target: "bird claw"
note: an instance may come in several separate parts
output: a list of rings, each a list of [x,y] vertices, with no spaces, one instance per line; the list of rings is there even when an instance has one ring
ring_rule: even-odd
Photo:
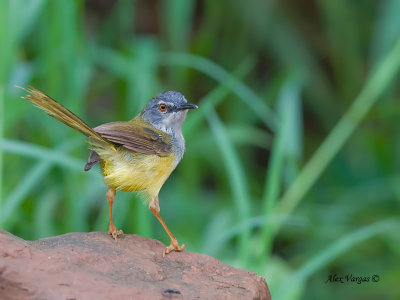
[[[165,255],[173,251],[181,252],[187,247],[183,244],[182,243],[181,247],[176,239],[175,240],[171,240],[171,244],[167,247],[165,248],[163,253],[163,257],[165,257]]]
[[[117,230],[115,226],[114,225],[110,226],[112,225],[109,226],[109,230],[108,232],[112,237],[115,240],[117,240],[117,237],[123,234],[123,231],[121,230]]]

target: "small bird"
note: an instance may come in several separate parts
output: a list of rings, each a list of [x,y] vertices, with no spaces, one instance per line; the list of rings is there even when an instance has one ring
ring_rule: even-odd
[[[189,109],[198,109],[197,105],[189,103],[181,93],[174,91],[163,92],[152,98],[140,113],[130,121],[106,123],[94,128],[91,127],[66,108],[44,93],[33,87],[26,88],[18,87],[26,91],[28,95],[22,98],[28,100],[51,116],[88,137],[89,147],[91,151],[84,170],[88,171],[99,161],[105,182],[108,187],[106,194],[109,206],[109,212],[110,220],[108,233],[115,239],[122,234],[122,230],[117,230],[113,223],[112,212],[113,203],[117,190],[128,192],[136,191],[141,193],[145,196],[151,211],[159,221],[171,239],[170,245],[164,249],[163,257],[172,251],[182,251],[186,245],[180,245],[159,214],[160,210],[158,195],[160,190],[164,183],[181,160],[185,151],[185,142],[182,133],[182,127]]]

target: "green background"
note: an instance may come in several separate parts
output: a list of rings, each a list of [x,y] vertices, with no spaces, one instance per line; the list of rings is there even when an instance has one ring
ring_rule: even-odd
[[[108,227],[108,208],[105,198],[106,189],[97,166],[88,173],[82,171],[89,152],[82,136],[20,99],[24,93],[14,86],[33,85],[56,99],[92,126],[107,122],[132,119],[151,97],[164,90],[178,90],[201,108],[189,112],[184,128],[187,150],[183,160],[160,192],[161,214],[180,242],[187,244],[187,250],[211,255],[234,266],[251,270],[266,278],[274,299],[400,299],[400,224],[398,219],[400,204],[400,115],[398,70],[400,63],[400,0],[368,1],[329,0],[275,1],[194,1],[190,0],[150,1],[29,1],[0,1],[0,226],[23,239],[35,239],[76,231],[106,231]],[[152,214],[136,195],[119,192],[114,203],[114,218],[116,225],[127,233],[136,233],[168,243],[168,237]],[[371,277],[369,282],[326,283],[328,275]],[[374,274],[381,276],[379,282],[371,282]]]

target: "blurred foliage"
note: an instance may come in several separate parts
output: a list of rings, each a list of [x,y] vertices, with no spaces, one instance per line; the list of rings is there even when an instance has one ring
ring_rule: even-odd
[[[104,194],[106,190],[98,168],[87,173],[82,170],[88,154],[86,144],[78,134],[39,111],[27,102],[18,99],[23,93],[14,86],[30,84],[52,96],[93,126],[115,120],[128,120],[137,114],[150,97],[164,90],[179,90],[192,102],[199,104],[200,110],[189,112],[184,128],[187,150],[184,159],[162,189],[160,196],[161,214],[180,242],[184,242],[189,250],[209,254],[237,267],[253,270],[267,279],[274,299],[400,299],[398,283],[400,276],[400,244],[398,215],[400,204],[400,139],[399,104],[400,24],[398,17],[400,2],[395,0],[371,1],[320,0],[286,1],[204,1],[182,0],[147,1],[94,1],[6,0],[0,2],[0,206],[1,227],[25,239],[34,239],[74,231],[107,231],[108,213]],[[127,233],[136,233],[168,242],[168,238],[148,209],[135,195],[118,192],[115,204],[115,224]],[[361,276],[380,275],[380,282],[335,284],[326,282],[329,274]]]

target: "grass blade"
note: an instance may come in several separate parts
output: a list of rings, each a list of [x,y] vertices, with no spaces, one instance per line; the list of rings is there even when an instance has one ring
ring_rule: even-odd
[[[400,2],[397,0],[388,0],[386,1],[379,2],[380,6],[377,19],[373,36],[371,40],[371,56],[372,60],[376,63],[386,55],[390,50],[396,40],[400,34],[400,23],[398,20],[398,13],[400,9]]]
[[[37,163],[27,172],[23,179],[20,180],[18,184],[14,189],[5,199],[4,204],[0,212],[0,219],[2,222],[3,226],[7,229],[10,224],[7,224],[8,220],[18,207],[23,201],[30,190],[36,186],[38,181],[45,177],[45,174],[49,171],[53,164],[49,161],[44,161],[44,160]]]
[[[238,236],[246,230],[250,231],[257,227],[262,228],[272,224],[283,222],[288,225],[295,226],[303,226],[307,225],[306,219],[296,218],[288,218],[284,215],[273,215],[267,218],[266,219],[264,215],[252,217],[236,224],[223,231],[219,227],[217,232],[216,229],[213,234],[207,235],[209,236],[204,243],[205,247],[202,251],[210,255],[215,255],[228,241],[236,236]]]
[[[213,62],[200,56],[186,53],[164,53],[159,55],[159,65],[179,65],[192,68],[204,73],[227,87],[242,100],[249,107],[273,132],[276,126],[276,120],[274,115],[265,103],[263,99],[257,95],[241,81],[236,78],[236,77]],[[100,48],[97,52],[95,59],[98,64],[106,68],[110,71],[119,76],[126,76],[125,66],[129,63],[126,58],[111,50]]]
[[[278,287],[277,291],[272,293],[274,299],[285,299],[287,293],[306,280],[317,271],[324,267],[333,260],[347,251],[352,247],[360,243],[377,235],[396,228],[399,230],[399,224],[390,219],[388,220],[380,221],[349,233],[332,244],[318,254],[314,256],[306,263],[294,273]]]
[[[29,143],[6,139],[2,139],[4,140],[0,140],[0,150],[12,153],[44,160],[47,160],[55,164],[78,171],[82,171],[84,162],[69,156],[62,150],[51,149],[42,147]],[[68,142],[74,147],[82,140],[80,139],[76,139]]]
[[[384,91],[393,80],[397,73],[400,66],[400,41],[399,39],[390,52],[382,61],[370,77],[365,86],[343,117],[342,117],[334,128],[305,166],[297,178],[283,196],[281,201],[278,206],[277,212],[281,214],[290,214],[326,168],[333,158],[343,146],[360,123],[366,114],[376,102]]]
[[[216,143],[220,150],[229,178],[234,202],[239,221],[244,221],[250,218],[251,206],[250,197],[247,188],[245,173],[241,164],[238,156],[233,146],[228,138],[224,127],[215,111],[210,110],[207,118]],[[243,263],[248,260],[249,253],[248,248],[250,233],[251,232],[247,229],[240,234],[240,243],[239,252]]]
[[[224,101],[229,93],[229,89],[226,87],[234,82],[223,82],[216,87],[200,100],[201,105],[201,109],[195,111],[186,121],[185,125],[183,129],[185,134],[189,134],[198,127],[200,123],[207,115],[209,111],[215,108],[223,101]],[[241,79],[248,74],[254,65],[254,59],[246,59],[241,63],[233,73],[237,81]],[[226,80],[232,81],[234,77],[231,77]]]
[[[43,155],[40,162],[30,169],[25,176],[14,189],[9,196],[5,199],[4,204],[0,212],[0,219],[5,224],[14,211],[21,203],[30,190],[35,187],[38,181],[41,180],[54,164],[55,161],[60,161],[64,160],[65,155],[63,152],[69,151],[76,147],[77,143],[66,141],[56,148],[60,151],[44,151],[38,147],[28,144],[27,143],[25,151],[33,150],[37,154]],[[21,149],[21,143],[16,142],[7,144],[13,146],[15,151]],[[66,165],[71,166],[71,161],[66,161]],[[0,146],[4,145],[4,140]],[[82,163],[80,163],[81,169],[82,171]],[[47,158],[44,154],[48,154]]]
[[[263,201],[263,212],[266,218],[270,218],[271,217],[281,190],[284,164],[285,159],[288,157],[289,146],[292,141],[290,140],[298,139],[298,137],[293,137],[291,122],[295,114],[299,114],[299,112],[293,113],[293,109],[300,107],[295,104],[300,101],[299,97],[300,91],[300,81],[298,77],[292,74],[283,86],[278,104],[278,107],[280,122],[272,148],[271,157],[268,168],[267,173]],[[271,244],[273,239],[273,235],[269,226],[264,226],[261,235],[260,259],[265,258],[270,249]]]
[[[242,100],[273,132],[276,127],[276,120],[275,116],[265,103],[263,99],[257,95],[241,81],[236,78],[230,73],[212,61],[200,56],[186,53],[163,53],[160,58],[160,65],[179,65],[192,68],[202,72],[221,83],[226,84],[228,88]]]

